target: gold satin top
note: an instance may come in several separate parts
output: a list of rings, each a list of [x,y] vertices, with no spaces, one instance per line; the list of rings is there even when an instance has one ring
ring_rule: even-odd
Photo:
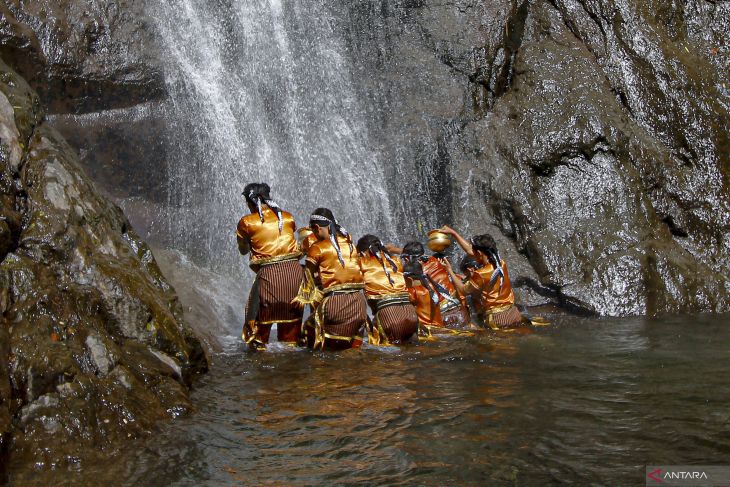
[[[368,297],[374,297],[380,295],[399,293],[403,293],[407,291],[405,280],[403,273],[403,265],[401,259],[393,255],[392,259],[396,266],[397,270],[395,272],[386,258],[385,264],[391,277],[393,284],[390,283],[380,260],[368,251],[364,257],[360,256],[360,267],[364,277],[365,285],[365,292]]]
[[[263,206],[262,211],[265,220],[262,222],[257,212],[242,217],[238,224],[237,231],[237,236],[250,241],[250,259],[253,264],[258,260],[265,259],[298,252],[297,240],[295,236],[296,226],[295,220],[291,214],[282,210],[283,229],[280,235],[279,230],[279,225],[276,213],[267,206]]]
[[[313,234],[310,234],[300,243],[302,251],[306,254],[311,246],[318,241],[317,236]]]
[[[315,265],[317,268],[321,285],[324,291],[333,286],[354,283],[364,283],[363,276],[360,267],[358,253],[353,244],[352,252],[350,252],[349,241],[338,234],[337,239],[345,266],[343,267],[337,256],[336,250],[329,239],[325,240],[320,240],[311,245],[307,253],[306,261]]]
[[[489,285],[492,274],[495,269],[491,263],[473,272],[469,281],[466,286],[466,291],[470,293],[478,293],[479,304],[485,311],[514,304],[515,300],[506,264],[502,259],[501,266],[504,276],[504,282],[500,291],[500,285],[501,279],[499,279],[490,287]]]
[[[410,296],[410,301],[415,308],[420,323],[429,326],[436,326],[440,327],[444,326],[440,307],[432,302],[428,290],[422,285],[411,287],[407,289]]]

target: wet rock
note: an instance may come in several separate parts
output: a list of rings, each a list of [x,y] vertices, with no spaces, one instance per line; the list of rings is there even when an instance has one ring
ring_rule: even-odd
[[[729,93],[726,86],[727,55],[720,46],[729,27],[726,2],[651,2],[647,5],[625,0],[498,1],[416,2],[393,0],[338,7],[351,22],[347,35],[363,96],[376,108],[369,129],[388,153],[399,154],[392,168],[393,194],[419,195],[396,209],[398,218],[426,228],[451,220],[467,233],[495,232],[523,301],[533,304],[544,301],[599,314],[618,315],[691,311],[718,311],[730,309],[730,282],[726,272],[730,247],[730,203],[727,125]]]
[[[9,150],[2,151],[2,174],[7,177],[3,208],[10,237],[0,267],[0,301],[3,311],[0,329],[0,437],[12,440],[9,463],[11,469],[29,465],[56,467],[72,464],[91,450],[111,451],[128,438],[142,436],[159,420],[176,416],[189,410],[188,387],[194,375],[208,367],[201,345],[182,320],[181,310],[173,289],[164,280],[147,245],[136,235],[119,208],[101,196],[80,168],[76,153],[55,130],[45,123],[33,90],[7,66],[0,63],[0,90],[14,111],[0,111],[0,126],[14,137],[1,140]],[[20,157],[12,152],[13,143],[21,150]]]
[[[102,339],[98,334],[90,334],[86,339],[85,343],[88,348],[92,361],[101,376],[108,374],[115,364],[114,360],[111,356]]]
[[[130,106],[164,96],[164,81],[157,59],[157,45],[154,35],[149,28],[143,1],[119,0],[90,1],[85,0],[34,0],[21,2],[4,2],[0,9],[0,56],[29,81],[51,113],[78,113]]]
[[[0,4],[0,56],[30,83],[51,115],[48,120],[80,153],[80,162],[101,190],[118,201],[126,197],[143,195],[151,199],[164,199],[165,153],[158,137],[161,132],[159,108],[150,111],[149,106],[157,107],[166,95],[165,82],[158,51],[158,41],[147,17],[145,0],[33,0]]]
[[[80,162],[87,173],[104,193],[119,201],[132,198],[144,198],[146,202],[164,203],[168,202],[167,181],[167,153],[164,138],[167,126],[164,103],[154,101],[127,108],[79,114],[56,115],[49,117],[49,122],[73,147],[78,149]]]

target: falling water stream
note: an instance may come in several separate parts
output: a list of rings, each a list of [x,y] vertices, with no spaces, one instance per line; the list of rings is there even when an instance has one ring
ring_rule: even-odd
[[[238,276],[243,266],[233,241],[234,228],[246,208],[240,194],[246,182],[263,181],[270,183],[275,199],[301,222],[318,206],[332,207],[343,224],[359,235],[368,230],[383,231],[389,228],[389,200],[385,190],[382,158],[369,141],[361,107],[354,91],[341,39],[337,38],[332,19],[321,2],[284,2],[280,0],[222,1],[192,0],[164,0],[153,5],[151,13],[164,40],[167,57],[167,83],[172,103],[167,114],[171,157],[169,161],[170,233],[176,246],[204,264]]]

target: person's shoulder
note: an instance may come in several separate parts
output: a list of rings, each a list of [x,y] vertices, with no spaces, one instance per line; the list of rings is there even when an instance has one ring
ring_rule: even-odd
[[[476,270],[473,274],[473,276],[480,278],[484,280],[490,280],[491,276],[495,269],[491,263],[489,263],[481,267]]]
[[[245,216],[241,217],[237,225],[237,233],[242,237],[247,233],[247,229],[250,224],[250,217],[253,215],[243,215]]]
[[[380,265],[380,260],[376,257],[372,255],[369,252],[365,254],[367,255],[359,255],[359,261],[364,265]]]
[[[315,240],[309,247],[307,253],[308,257],[316,257],[322,254],[325,249],[326,249],[325,244],[329,243],[328,241],[320,240]]]
[[[260,221],[260,219],[257,213],[250,213],[252,214],[244,215],[240,220],[239,226],[240,225],[242,224],[247,226],[258,221]]]

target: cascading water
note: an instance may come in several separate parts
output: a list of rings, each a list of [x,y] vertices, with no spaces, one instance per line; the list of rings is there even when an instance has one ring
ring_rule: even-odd
[[[197,261],[234,276],[242,276],[243,262],[236,250],[234,232],[239,217],[247,211],[240,193],[247,182],[266,181],[272,186],[272,194],[282,207],[294,213],[300,223],[305,223],[310,211],[319,206],[331,207],[342,223],[356,234],[387,229],[390,211],[379,154],[371,148],[365,122],[352,83],[342,43],[332,26],[333,20],[320,2],[289,2],[278,0],[233,1],[163,0],[150,7],[167,52],[167,82],[171,100],[169,111],[169,220],[172,245],[193,256]]]
[[[278,0],[233,1],[183,0],[160,0],[149,7],[166,52],[166,74],[170,100],[167,110],[169,199],[165,217],[171,246],[192,257],[195,262],[227,277],[243,293],[252,276],[236,249],[234,233],[237,221],[247,210],[241,191],[246,183],[264,181],[271,185],[273,197],[303,225],[314,207],[331,207],[340,221],[356,235],[374,231],[383,233],[392,228],[380,153],[372,149],[362,109],[353,86],[342,40],[338,36],[334,20],[321,2],[289,2]],[[228,306],[238,317],[232,320],[230,311],[221,316],[231,330],[240,325],[242,297]]]

